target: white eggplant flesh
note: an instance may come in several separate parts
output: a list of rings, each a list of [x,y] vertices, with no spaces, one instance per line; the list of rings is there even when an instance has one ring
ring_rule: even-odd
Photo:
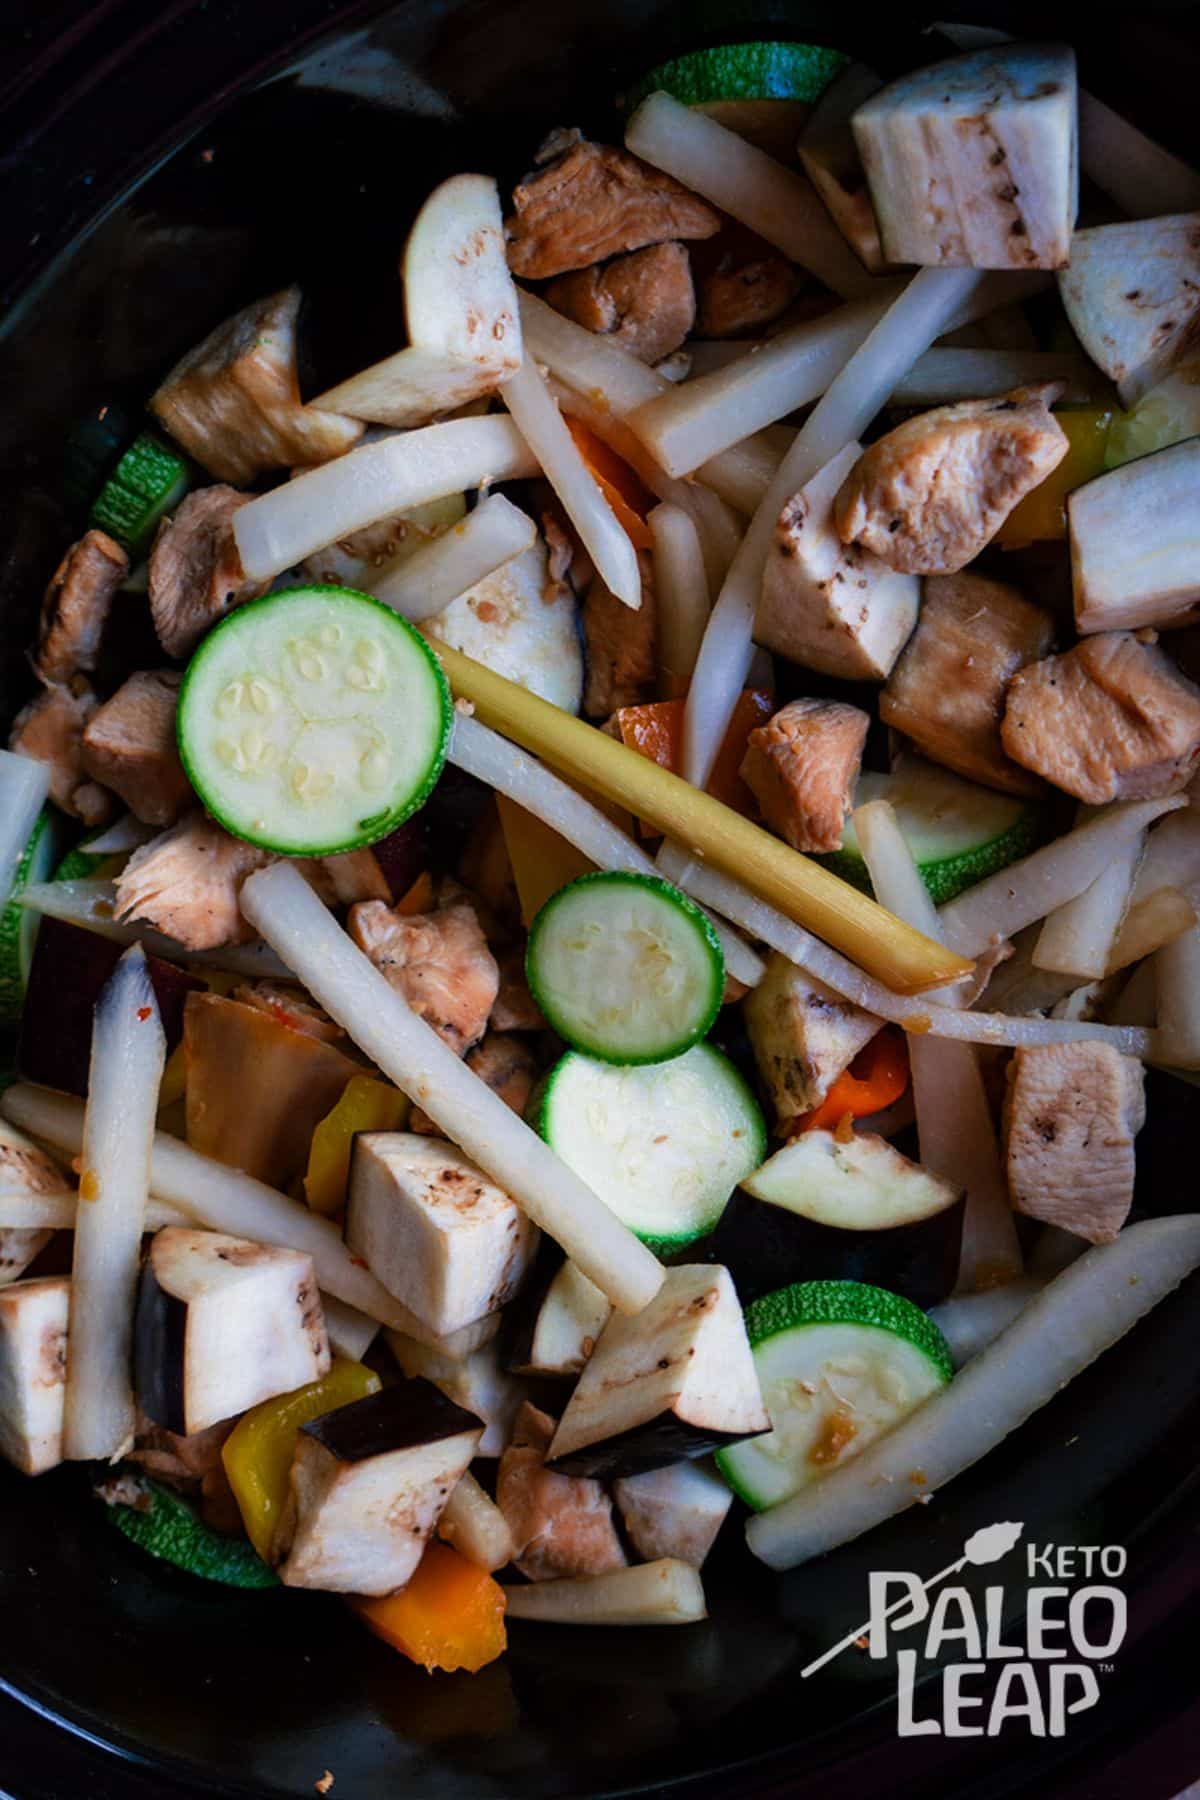
[[[451,420],[408,432],[398,432],[360,447],[247,502],[234,516],[233,535],[247,580],[266,583],[327,546],[381,520],[473,487],[534,476],[539,462],[511,419],[499,415]]]
[[[853,1539],[915,1503],[929,1501],[955,1477],[981,1459],[1119,1339],[1200,1265],[1200,1215],[1182,1215],[1128,1226],[1113,1243],[1090,1250],[1041,1291],[987,1350],[971,1360],[955,1380],[862,1454],[746,1525],[751,1552],[775,1569],[791,1568]]]
[[[409,346],[325,392],[314,404],[362,420],[402,427],[423,425],[494,390],[521,365],[522,347],[516,293],[508,267],[499,197],[495,180],[482,175],[458,174],[436,187],[418,212],[407,241],[401,268]]]
[[[592,1626],[629,1626],[687,1624],[706,1619],[707,1611],[701,1576],[691,1564],[667,1559],[595,1575],[535,1582],[506,1589],[506,1614],[511,1619]]]
[[[1131,407],[1194,350],[1200,306],[1200,210],[1157,218],[1095,227],[1077,232],[1072,239],[1070,264],[1058,277],[1060,295],[1071,326],[1090,357],[1116,383],[1123,405]]]
[[[701,1568],[732,1505],[733,1492],[705,1461],[679,1462],[646,1474],[620,1479],[614,1483],[614,1498],[632,1547],[645,1563],[668,1558]]]
[[[448,1398],[478,1418],[485,1428],[475,1454],[483,1458],[499,1457],[511,1439],[514,1422],[528,1391],[526,1385],[502,1367],[494,1339],[461,1356],[452,1356],[396,1331],[388,1331],[385,1338],[399,1366],[408,1379],[422,1378],[431,1382]],[[499,1314],[490,1315],[499,1323]]]
[[[282,861],[250,877],[241,891],[242,912],[280,955],[311,994],[380,1068],[540,1226],[551,1234],[618,1307],[636,1313],[654,1296],[662,1282],[662,1266],[589,1188],[562,1163],[534,1132],[419,1018],[339,926],[293,867]]]
[[[1200,614],[1200,438],[1190,438],[1106,472],[1069,495],[1067,505],[1076,627],[1081,634],[1156,626],[1165,629],[1189,624]]]
[[[321,1298],[327,1334],[332,1354],[352,1361],[361,1361],[380,1330],[380,1322],[328,1294],[322,1293]]]
[[[63,1461],[63,1421],[70,1306],[70,1280],[66,1275],[18,1282],[0,1289],[0,1455],[25,1475],[38,1475]]]
[[[417,550],[383,580],[372,584],[370,592],[414,623],[428,619],[533,545],[538,535],[534,521],[501,494],[488,495],[458,524]]]
[[[532,1326],[527,1350],[511,1365],[521,1374],[549,1376],[578,1376],[591,1355],[612,1310],[605,1296],[567,1259],[556,1271],[539,1305]]]
[[[1022,44],[981,49],[904,75],[864,103],[853,116],[852,126],[878,220],[883,253],[894,262],[1001,269],[1058,269],[1067,264],[1078,201],[1075,58],[1066,46]]]
[[[565,583],[556,590],[550,584],[546,545],[537,536],[531,545],[423,620],[421,631],[436,644],[445,643],[570,713],[579,712],[585,679],[576,599]]]
[[[851,124],[852,115],[883,86],[882,79],[863,63],[850,63],[830,82],[816,103],[799,139],[798,151],[802,167],[842,233],[869,272],[878,276],[889,268],[880,243],[878,223]]]
[[[64,1405],[64,1454],[69,1460],[113,1459],[132,1445],[135,1419],[130,1367],[141,1238],[144,1228],[159,1089],[166,1057],[166,1041],[144,953],[136,946],[124,954],[96,1002],[86,1105],[82,1127],[80,1188],[74,1237],[71,1320]]]

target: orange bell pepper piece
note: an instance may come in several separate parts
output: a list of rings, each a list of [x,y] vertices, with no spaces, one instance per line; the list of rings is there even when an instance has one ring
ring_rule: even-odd
[[[327,1217],[340,1211],[345,1202],[354,1135],[361,1131],[392,1131],[402,1129],[408,1115],[409,1101],[396,1087],[376,1077],[364,1074],[351,1077],[337,1102],[313,1131],[304,1183],[305,1198],[310,1209]]]
[[[747,689],[740,694],[706,788],[710,795],[748,817],[758,817],[757,804],[739,774],[749,734],[768,721],[775,707],[771,696],[761,690]],[[681,772],[684,700],[672,699],[619,709],[612,722],[622,743],[675,774]],[[643,835],[657,835],[644,826]]]
[[[909,1083],[909,1060],[903,1032],[889,1025],[882,1029],[864,1048],[845,1071],[834,1081],[825,1099],[818,1107],[794,1121],[791,1135],[813,1129],[836,1129],[846,1119],[867,1117],[883,1110],[901,1098]]]
[[[431,1542],[409,1583],[395,1595],[352,1600],[351,1606],[372,1632],[427,1670],[475,1672],[502,1655],[506,1646],[504,1589],[484,1571],[447,1545]]]
[[[1068,438],[1069,450],[1052,472],[1019,502],[996,533],[995,543],[1014,549],[1035,541],[1060,540],[1067,536],[1066,496],[1104,471],[1107,440],[1114,415],[1111,410],[1082,408],[1057,412],[1053,416]]]
[[[655,503],[655,499],[630,466],[581,421],[568,415],[565,421],[577,448],[610,507],[636,549],[651,549],[653,540],[645,520],[646,514]]]
[[[426,871],[422,871],[416,878],[398,902],[394,905],[393,910],[402,916],[408,917],[431,911],[434,905],[435,891],[432,876]]]

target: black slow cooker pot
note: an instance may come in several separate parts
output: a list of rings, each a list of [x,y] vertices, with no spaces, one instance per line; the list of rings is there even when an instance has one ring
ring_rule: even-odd
[[[108,1527],[77,1469],[31,1481],[0,1471],[0,1787],[17,1798],[304,1795],[329,1770],[334,1800],[488,1800],[660,1790],[709,1795],[985,1797],[1019,1793],[1166,1800],[1200,1773],[1196,1646],[1200,1632],[1200,1289],[1195,1278],[1057,1400],[937,1501],[782,1579],[748,1559],[732,1527],[706,1571],[712,1619],[673,1633],[515,1628],[508,1657],[477,1676],[427,1677],[361,1631],[335,1598],[216,1589],[146,1560]],[[394,345],[396,251],[414,206],[446,172],[475,167],[515,177],[547,126],[576,122],[603,137],[625,81],[686,46],[772,35],[833,43],[893,72],[930,54],[920,14],[749,0],[417,0],[389,8],[327,0],[33,0],[10,6],[0,36],[0,233],[0,680],[8,713],[28,687],[24,656],[37,597],[63,542],[62,445],[72,422],[104,402],[139,406],[161,369],[237,304],[295,278],[310,299],[305,342],[322,386]],[[978,1526],[1017,1519],[1037,1546],[1122,1546],[1129,1632],[1099,1673],[1100,1699],[1055,1738],[1010,1721],[997,1738],[946,1736],[938,1666],[924,1665],[911,1710],[927,1730],[898,1737],[895,1664],[851,1650],[809,1682],[798,1671],[864,1616],[870,1570],[942,1570]],[[1200,31],[1195,8],[971,7],[957,15],[1076,43],[1086,83],[1182,154],[1195,154]],[[1196,1089],[1154,1074],[1135,1204],[1146,1214],[1195,1208]],[[1005,1574],[1004,1617],[1021,1618],[1029,1579],[1016,1557]]]

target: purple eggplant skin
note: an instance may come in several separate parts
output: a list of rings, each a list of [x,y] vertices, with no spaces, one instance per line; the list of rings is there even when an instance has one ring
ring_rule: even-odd
[[[681,1420],[675,1413],[667,1411],[636,1426],[548,1462],[546,1467],[557,1474],[606,1480],[648,1473],[680,1461],[700,1458],[716,1450],[761,1434],[723,1433]]]
[[[392,903],[399,902],[428,864],[429,856],[428,830],[424,810],[407,820],[386,836],[372,845],[371,849],[389,889]]]
[[[140,1274],[134,1329],[134,1384],[138,1407],[152,1422],[173,1433],[187,1435],[184,1395],[187,1305],[161,1287],[156,1278],[151,1260],[147,1257]]]
[[[473,1429],[483,1429],[484,1422],[449,1398],[430,1382],[420,1377],[402,1381],[315,1418],[300,1428],[345,1463],[365,1461],[376,1456],[436,1442]]]
[[[705,1246],[705,1258],[729,1266],[742,1305],[793,1282],[826,1279],[854,1280],[891,1290],[923,1308],[937,1304],[953,1291],[959,1267],[965,1197],[921,1221],[874,1230],[851,1230],[818,1223],[783,1208],[755,1199],[739,1188]]]
[[[504,1310],[498,1338],[503,1366],[511,1373],[525,1374],[531,1352],[539,1313],[551,1284],[566,1259],[560,1247],[547,1235],[542,1236],[533,1264],[514,1299]]]
[[[45,917],[40,925],[24,1004],[17,1063],[23,1079],[85,1097],[87,1093],[94,1004],[126,946],[83,928]],[[170,1054],[182,1038],[184,1004],[189,992],[205,990],[205,982],[170,963],[151,955],[147,961]]]

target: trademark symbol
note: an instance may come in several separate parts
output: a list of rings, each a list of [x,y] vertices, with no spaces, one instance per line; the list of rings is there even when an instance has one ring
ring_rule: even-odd
[[[1114,1671],[1114,1666],[1112,1662],[1101,1662],[1098,1666],[1101,1673],[1109,1674]]]

